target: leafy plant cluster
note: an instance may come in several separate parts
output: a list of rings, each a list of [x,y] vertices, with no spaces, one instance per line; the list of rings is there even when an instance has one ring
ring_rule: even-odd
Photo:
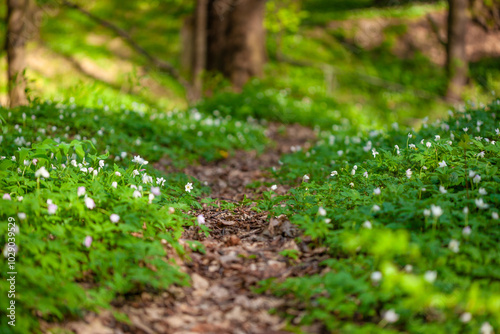
[[[223,115],[230,115],[233,117],[241,119],[254,118],[284,123],[300,123],[306,125],[313,126],[317,124],[321,124],[328,127],[334,124],[339,123],[341,116],[340,112],[335,109],[336,104],[334,100],[324,96],[322,87],[311,87],[308,92],[303,92],[301,88],[290,87],[281,89],[273,87],[277,85],[257,79],[253,79],[250,83],[246,85],[241,93],[237,93],[230,91],[221,91],[210,98],[202,101],[196,106],[200,111],[209,112],[217,110]]]
[[[6,297],[10,286],[7,280],[9,249],[7,245],[10,236],[15,238],[16,294],[16,328],[7,325],[8,317],[1,316],[0,332],[9,333],[13,328],[20,333],[37,332],[39,318],[51,321],[72,315],[81,315],[83,311],[107,307],[116,296],[151,289],[165,288],[172,284],[187,284],[188,278],[168,259],[167,248],[182,254],[184,250],[177,241],[185,227],[196,223],[183,212],[201,206],[195,199],[204,190],[198,181],[178,173],[164,174],[151,167],[155,161],[167,155],[176,167],[199,157],[210,159],[227,155],[229,150],[239,147],[256,148],[265,143],[262,127],[255,122],[242,127],[241,122],[196,111],[163,113],[141,109],[131,110],[99,110],[79,107],[75,105],[48,102],[11,110],[1,109],[0,192],[0,248],[3,254],[0,258],[0,279],[1,308],[6,311],[9,301]],[[207,232],[205,226],[200,226],[200,232]],[[7,224],[15,219],[15,227]]]
[[[43,138],[50,137],[57,141],[80,140],[88,139],[94,144],[98,152],[110,152],[110,158],[117,162],[136,154],[147,156],[152,163],[165,156],[173,166],[178,167],[199,158],[211,160],[227,156],[231,150],[239,148],[250,148],[262,150],[267,140],[262,126],[256,121],[250,122],[244,126],[241,121],[234,120],[229,116],[222,117],[217,111],[204,114],[195,109],[185,110],[158,111],[136,103],[129,109],[124,108],[112,109],[105,105],[100,108],[87,108],[74,105],[74,99],[70,99],[67,104],[49,102],[37,104],[30,108],[22,108],[15,112],[2,111],[11,127],[4,128],[2,145],[4,149],[14,150],[18,147],[41,141]]]
[[[330,258],[322,263],[322,271],[310,276],[263,282],[263,287],[279,295],[293,295],[305,310],[294,323],[307,324],[321,322],[329,330],[340,330],[347,333],[390,333],[396,331],[423,333],[491,332],[500,325],[500,259],[499,240],[500,174],[497,168],[500,162],[499,123],[500,100],[487,106],[469,107],[450,112],[450,119],[429,124],[425,118],[421,130],[401,129],[395,123],[388,131],[369,131],[352,134],[343,129],[321,132],[319,144],[307,151],[302,150],[284,157],[276,175],[284,183],[290,180],[301,183],[287,195],[266,200],[286,204],[274,206],[272,215],[286,214],[312,239],[313,247],[326,247]],[[298,313],[289,307],[288,317],[294,318]]]

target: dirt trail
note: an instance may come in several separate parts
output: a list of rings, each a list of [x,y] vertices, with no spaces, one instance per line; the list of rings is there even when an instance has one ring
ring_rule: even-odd
[[[268,212],[257,212],[250,206],[239,206],[233,210],[221,210],[217,206],[205,206],[202,210],[190,213],[195,216],[203,213],[206,225],[211,229],[209,237],[200,234],[193,227],[185,231],[180,243],[196,239],[204,245],[206,253],[190,252],[191,261],[183,261],[170,249],[168,255],[176,258],[179,265],[192,279],[192,287],[173,287],[160,295],[144,292],[140,295],[130,296],[116,302],[113,309],[128,314],[132,324],[117,322],[109,311],[99,314],[89,313],[80,321],[63,324],[63,328],[78,334],[165,333],[229,333],[285,333],[283,319],[269,313],[270,309],[284,307],[284,300],[265,294],[258,294],[253,291],[259,281],[273,277],[282,278],[318,272],[320,262],[325,259],[324,249],[310,249],[305,242],[297,244],[294,239],[300,233],[284,216],[268,219]],[[249,198],[254,198],[267,188],[263,186],[252,189],[245,187],[252,182],[272,182],[272,178],[265,170],[278,165],[280,156],[291,151],[292,146],[307,146],[314,138],[313,130],[295,125],[284,128],[271,123],[267,135],[276,143],[260,156],[253,152],[238,152],[233,156],[221,161],[187,168],[184,172],[206,182],[212,189],[211,197],[237,203],[245,195]],[[300,252],[300,261],[292,261],[279,254],[283,249],[294,249]],[[304,330],[309,333],[319,333],[322,329],[310,327]],[[284,192],[288,189],[281,185],[277,191]],[[160,163],[157,168],[167,168]]]

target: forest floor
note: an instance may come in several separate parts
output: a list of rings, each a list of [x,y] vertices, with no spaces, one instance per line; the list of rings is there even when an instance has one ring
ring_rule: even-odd
[[[211,233],[206,237],[192,227],[184,232],[181,242],[189,252],[189,257],[182,258],[171,248],[167,248],[168,258],[174,258],[183,271],[193,280],[190,287],[172,286],[169,290],[160,294],[150,291],[122,297],[112,305],[112,310],[127,314],[130,323],[117,321],[110,310],[85,315],[82,320],[63,323],[60,328],[79,334],[162,333],[285,333],[286,321],[268,311],[286,307],[286,300],[254,291],[259,281],[270,278],[284,278],[321,272],[319,263],[326,258],[325,248],[309,249],[306,237],[297,244],[296,239],[300,232],[285,216],[269,217],[267,212],[259,212],[253,209],[260,194],[269,188],[264,186],[252,187],[247,185],[274,182],[268,170],[274,166],[278,166],[280,157],[298,146],[306,147],[314,141],[315,135],[311,129],[296,125],[286,127],[271,123],[267,135],[273,142],[264,153],[238,151],[232,156],[220,161],[188,167],[183,171],[205,183],[213,189],[210,195],[215,201],[215,205],[203,204],[203,210],[189,212],[194,216],[203,215]],[[205,248],[205,253],[190,251],[186,243],[190,240],[198,240]],[[290,260],[279,253],[287,248],[300,251],[300,259]],[[216,202],[223,201],[237,204],[234,210],[220,209]],[[165,170],[169,168],[167,160],[158,162],[154,167]],[[321,333],[321,327],[311,327],[303,330],[309,333]],[[289,188],[280,184],[276,192],[283,195]],[[239,203],[246,197],[252,199],[249,204]],[[46,331],[50,326],[43,323]]]

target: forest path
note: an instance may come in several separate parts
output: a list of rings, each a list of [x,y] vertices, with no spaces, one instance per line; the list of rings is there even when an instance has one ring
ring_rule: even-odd
[[[239,202],[245,197],[257,200],[261,193],[270,187],[262,185],[273,181],[268,169],[278,165],[281,156],[292,151],[293,146],[307,147],[316,138],[312,130],[298,125],[282,126],[270,124],[267,135],[273,142],[264,153],[238,151],[232,156],[220,161],[189,167],[182,171],[204,182],[213,189],[210,195],[215,202],[210,205],[204,204],[202,210],[188,212],[194,216],[203,215],[210,232],[207,237],[199,233],[197,228],[191,227],[185,231],[180,241],[188,249],[186,242],[195,240],[204,245],[206,253],[189,251],[190,260],[180,258],[173,249],[168,248],[169,257],[174,258],[184,272],[188,274],[192,283],[190,287],[174,286],[160,295],[148,292],[121,299],[114,304],[114,310],[127,314],[132,323],[128,324],[116,321],[111,312],[107,311],[97,314],[91,313],[86,315],[84,320],[65,324],[64,328],[78,334],[165,333],[215,333],[219,334],[246,333],[288,333],[284,329],[285,322],[279,316],[268,313],[270,309],[282,307],[286,300],[252,291],[260,280],[275,277],[283,278],[319,272],[319,262],[325,259],[324,250],[318,249],[310,250],[305,242],[297,244],[294,239],[299,235],[298,229],[284,216],[268,219],[268,213],[252,210],[255,203],[243,205]],[[300,261],[291,260],[279,254],[286,249],[294,249],[300,252]],[[221,200],[236,204],[233,209],[224,209],[224,205],[219,205]],[[283,194],[290,188],[279,184],[276,193]],[[310,333],[318,333],[321,329],[312,327],[305,330]],[[160,161],[155,168],[169,168]],[[246,186],[250,184],[257,184],[256,188]]]

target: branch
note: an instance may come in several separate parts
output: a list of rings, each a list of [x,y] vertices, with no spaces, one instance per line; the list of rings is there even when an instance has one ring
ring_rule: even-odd
[[[179,73],[175,67],[169,63],[163,60],[159,59],[152,55],[148,52],[142,47],[134,41],[130,35],[124,30],[112,23],[96,16],[78,5],[68,1],[62,0],[62,4],[70,8],[75,9],[94,21],[103,26],[111,30],[123,39],[137,52],[142,55],[150,62],[156,67],[160,70],[167,73],[175,79],[179,81],[184,87],[189,88],[189,83],[185,79],[181,77]]]
[[[437,38],[439,42],[442,46],[446,48],[447,46],[447,41],[444,40],[440,33],[438,24],[433,17],[429,14],[427,14],[426,17],[430,25],[432,31],[433,31]]]

